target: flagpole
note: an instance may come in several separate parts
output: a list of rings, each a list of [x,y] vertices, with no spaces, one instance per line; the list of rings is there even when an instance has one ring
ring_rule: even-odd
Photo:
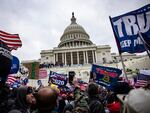
[[[128,79],[127,74],[125,70],[125,66],[123,60],[121,52],[119,49],[119,46],[121,49],[119,42],[118,40],[117,42],[117,39],[113,25],[111,18],[111,16],[109,16],[110,21],[113,32],[117,46],[120,58],[122,64],[124,75],[124,76],[128,82]]]
[[[143,43],[144,47],[146,50],[147,54],[149,57],[150,60],[150,54],[148,49],[143,38],[143,36],[142,36],[140,31],[139,30],[138,34],[140,38]]]
[[[124,75],[127,81],[128,81],[127,73],[126,73],[125,69],[125,65],[123,61],[122,54],[119,53],[119,54],[121,61],[124,73]]]

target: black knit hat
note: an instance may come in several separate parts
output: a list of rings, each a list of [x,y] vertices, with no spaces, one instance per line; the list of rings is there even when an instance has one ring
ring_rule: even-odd
[[[127,82],[117,82],[113,83],[107,88],[112,91],[116,94],[128,94],[131,89],[131,88]]]
[[[10,71],[12,63],[12,56],[10,51],[6,44],[0,40],[0,85],[5,84],[5,83],[7,79],[7,77]]]

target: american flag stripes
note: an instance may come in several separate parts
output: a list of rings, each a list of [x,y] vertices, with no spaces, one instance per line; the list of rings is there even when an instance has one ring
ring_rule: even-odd
[[[7,33],[3,31],[0,30],[0,40],[4,42],[10,49],[11,50],[15,49],[16,51],[17,48],[22,46],[22,43],[18,34],[13,34]]]
[[[16,82],[17,79],[16,79],[14,75],[10,74],[7,79],[7,80],[6,84],[7,82],[10,86],[11,85]]]
[[[144,87],[147,83],[147,81],[145,80],[137,80],[135,84],[135,87]]]
[[[140,71],[138,75],[135,79],[135,83],[136,81],[135,86],[136,87],[144,87],[150,79],[150,70],[140,70]]]

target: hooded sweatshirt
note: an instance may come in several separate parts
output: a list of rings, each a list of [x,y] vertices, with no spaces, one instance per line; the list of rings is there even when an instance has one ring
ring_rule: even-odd
[[[26,96],[28,92],[27,89],[28,91],[28,87],[26,86],[23,86],[19,87],[17,94],[17,97],[15,101],[15,105],[13,109],[14,110],[12,110],[8,113],[12,113],[12,111],[17,110],[21,112],[22,113],[30,113],[29,109],[29,105],[28,107],[26,100]]]

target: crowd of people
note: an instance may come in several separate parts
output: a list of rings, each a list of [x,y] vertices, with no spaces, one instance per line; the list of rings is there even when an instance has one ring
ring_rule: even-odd
[[[130,84],[126,82],[122,82],[122,81],[115,84],[112,89],[107,89],[91,81],[88,83],[81,84],[76,81],[71,81],[73,82],[68,83],[69,87],[71,90],[66,91],[62,90],[62,88],[56,85],[50,83],[49,86],[42,86],[42,85],[38,88],[37,89],[33,88],[30,86],[25,85],[18,88],[11,88],[6,84],[2,87],[1,85],[0,94],[0,113],[149,113],[150,109],[149,107],[150,97],[150,82],[147,82],[147,83],[144,87],[136,89],[133,88]]]
[[[57,66],[62,67],[65,65],[62,63],[60,63],[56,62],[55,64],[53,63],[43,63],[39,65],[39,68],[46,68],[59,67]]]

